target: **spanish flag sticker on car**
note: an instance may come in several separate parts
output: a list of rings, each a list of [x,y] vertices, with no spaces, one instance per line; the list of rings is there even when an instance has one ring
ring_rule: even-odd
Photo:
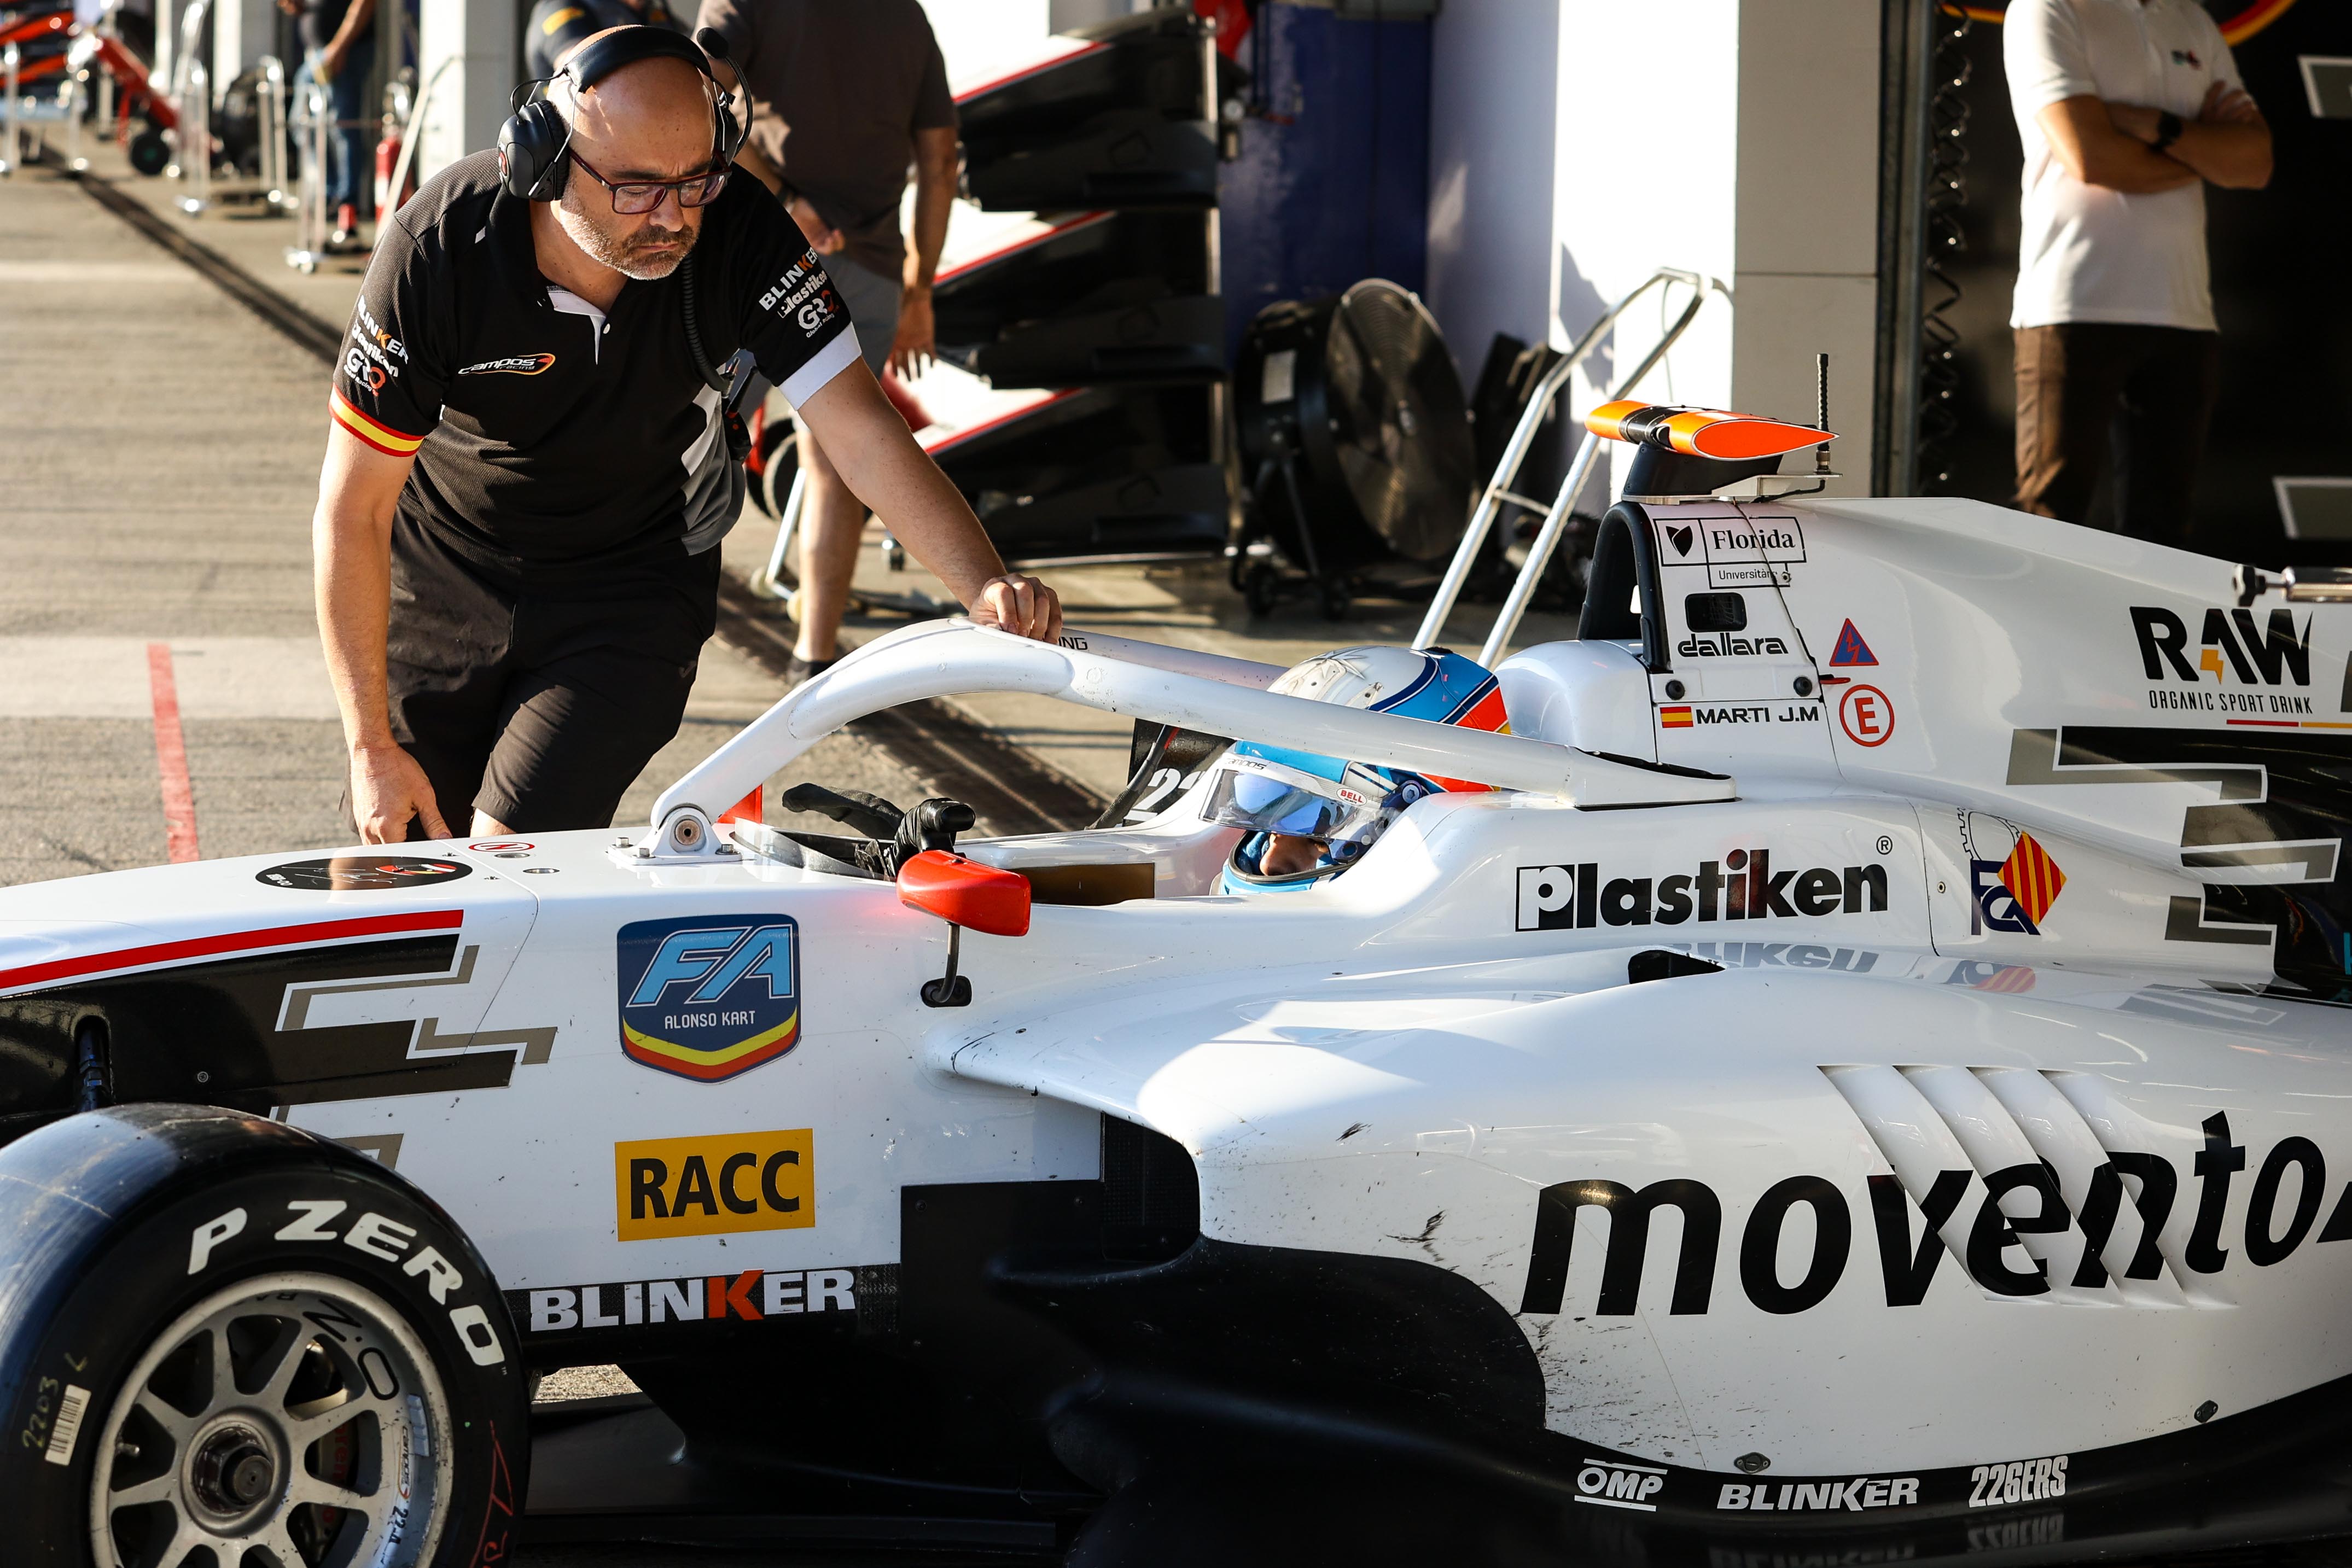
[[[1663,706],[1660,710],[1660,723],[1662,727],[1674,728],[1691,727],[1694,722],[1693,710],[1689,706]]]
[[[770,914],[673,918],[623,925],[617,938],[621,1044],[625,1054],[644,1065],[708,1083],[729,1079],[783,1055],[796,1044],[801,1023],[797,990],[797,927],[792,918]]]

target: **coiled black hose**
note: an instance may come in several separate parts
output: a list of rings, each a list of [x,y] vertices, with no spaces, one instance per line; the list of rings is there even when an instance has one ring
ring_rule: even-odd
[[[1950,481],[1944,450],[1958,429],[1959,332],[1947,317],[1963,294],[1948,266],[1967,246],[1961,214],[1967,204],[1968,130],[1971,110],[1965,93],[1973,71],[1967,46],[1974,24],[1967,11],[1955,5],[1938,4],[1930,63],[1935,87],[1930,99],[1927,188],[1926,193],[1924,282],[1916,453],[1922,493],[1934,493]]]

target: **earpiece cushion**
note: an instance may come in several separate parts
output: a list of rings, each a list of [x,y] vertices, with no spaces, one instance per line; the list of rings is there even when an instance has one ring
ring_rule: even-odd
[[[502,124],[498,140],[504,187],[513,197],[533,201],[552,201],[561,196],[568,157],[562,152],[565,127],[554,105],[541,99],[523,105]]]

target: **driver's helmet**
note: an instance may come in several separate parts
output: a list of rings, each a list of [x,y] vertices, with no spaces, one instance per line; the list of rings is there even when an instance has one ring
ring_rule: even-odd
[[[1484,790],[1488,787],[1246,741],[1234,744],[1217,765],[1203,813],[1211,820],[1246,830],[1223,870],[1220,890],[1230,894],[1307,889],[1344,870],[1413,801],[1438,792]],[[1482,730],[1509,733],[1504,703],[1496,676],[1477,663],[1447,651],[1371,646],[1343,649],[1307,660],[1285,673],[1269,688],[1272,692]],[[1261,861],[1275,834],[1316,840],[1323,846],[1311,871],[1275,875],[1261,870]]]

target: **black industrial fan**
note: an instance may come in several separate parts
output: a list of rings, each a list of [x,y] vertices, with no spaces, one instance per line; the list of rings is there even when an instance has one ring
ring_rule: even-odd
[[[1392,576],[1443,563],[1464,532],[1475,476],[1475,455],[1466,400],[1438,327],[1413,293],[1376,278],[1359,283],[1336,298],[1275,304],[1259,314],[1244,335],[1235,377],[1239,436],[1245,473],[1250,476],[1250,516],[1234,563],[1234,585],[1261,614],[1299,580],[1276,567],[1276,555],[1301,569],[1328,618],[1339,619],[1369,575]]]

